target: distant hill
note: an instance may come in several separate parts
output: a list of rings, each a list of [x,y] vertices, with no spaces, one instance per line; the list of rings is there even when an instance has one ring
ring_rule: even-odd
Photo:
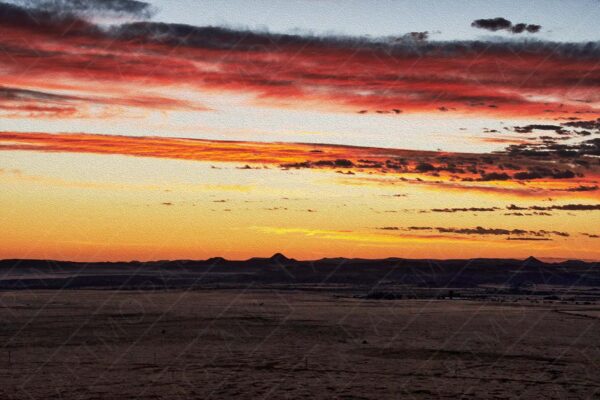
[[[354,287],[372,287],[376,285],[405,285],[436,288],[457,287],[475,287],[481,285],[503,285],[516,288],[534,285],[586,286],[600,287],[600,268],[598,263],[575,260],[550,263],[531,257],[524,260],[512,259],[452,259],[448,260],[391,258],[381,259],[332,258],[308,261],[299,261],[278,253],[268,258],[252,258],[242,261],[227,260],[221,257],[214,257],[207,260],[174,260],[143,262],[93,262],[89,263],[45,260],[0,260],[0,289],[121,288],[126,289],[152,287],[179,288],[224,285],[230,287],[252,284],[263,285],[350,285]]]

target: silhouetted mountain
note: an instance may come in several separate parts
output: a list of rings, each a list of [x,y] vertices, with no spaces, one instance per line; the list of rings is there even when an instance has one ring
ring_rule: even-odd
[[[286,256],[281,253],[277,253],[272,256],[268,258],[264,258],[256,257],[247,260],[247,262],[255,264],[255,263],[276,264],[277,264],[281,265],[290,263],[294,263],[298,262],[294,259],[287,258]]]
[[[541,265],[546,264],[533,256],[531,256],[524,260],[524,264],[531,265]]]
[[[449,260],[388,258],[384,259],[328,258],[309,261],[297,261],[278,253],[268,258],[253,258],[243,261],[227,260],[221,257],[214,257],[207,260],[183,260],[138,262],[97,262],[85,263],[45,260],[0,260],[0,289],[41,288],[138,288],[150,287],[176,288],[224,285],[231,287],[253,284],[263,285],[346,285],[357,288],[387,285],[403,285],[434,288],[471,287],[482,285],[501,285],[512,288],[530,287],[531,285],[600,286],[600,270],[597,263],[573,260],[557,263],[546,263],[532,256],[524,260],[510,259],[453,259]]]
[[[286,256],[280,253],[276,253],[269,259],[271,262],[278,263],[285,263],[291,261],[296,261],[286,257]]]

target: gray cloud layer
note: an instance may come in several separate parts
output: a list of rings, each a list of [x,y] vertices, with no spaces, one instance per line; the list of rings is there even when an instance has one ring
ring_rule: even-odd
[[[156,10],[147,2],[135,0],[16,0],[15,3],[32,9],[61,14],[65,13],[80,14],[107,14],[120,15],[138,18],[149,18],[153,16]]]

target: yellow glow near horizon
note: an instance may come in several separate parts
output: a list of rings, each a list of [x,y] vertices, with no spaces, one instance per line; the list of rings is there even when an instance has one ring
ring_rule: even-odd
[[[595,240],[579,233],[594,233],[600,223],[598,211],[569,215],[562,210],[551,216],[510,217],[505,209],[497,212],[423,213],[432,208],[455,207],[504,207],[508,205],[555,204],[539,199],[482,197],[476,192],[434,190],[416,185],[354,186],[336,182],[333,172],[267,169],[240,170],[235,163],[212,163],[97,155],[3,152],[0,205],[4,211],[0,244],[0,258],[50,258],[73,260],[147,260],[181,258],[203,259],[217,255],[235,259],[269,255],[278,251],[303,260],[327,256],[380,257],[396,256],[414,258],[520,257],[532,254],[548,257],[599,258],[600,252],[594,247]],[[406,228],[412,226],[447,227],[477,227],[557,231],[569,231],[570,237],[553,237],[550,241],[528,242],[508,241],[505,236],[463,235],[413,231],[385,231],[377,229],[388,226]]]

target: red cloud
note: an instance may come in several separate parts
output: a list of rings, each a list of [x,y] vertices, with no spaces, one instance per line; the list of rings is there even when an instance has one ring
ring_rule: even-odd
[[[140,157],[166,158],[215,162],[231,162],[249,165],[270,165],[285,169],[296,168],[306,168],[341,172],[348,175],[361,174],[357,179],[352,179],[351,184],[362,184],[371,181],[386,184],[414,184],[447,190],[472,190],[484,193],[503,194],[518,196],[547,196],[598,197],[595,190],[578,190],[583,187],[590,188],[600,177],[598,166],[577,167],[570,178],[556,178],[552,176],[526,181],[513,178],[520,170],[505,170],[505,165],[515,161],[515,156],[500,153],[486,154],[452,153],[318,144],[243,142],[159,137],[139,137],[85,134],[61,134],[0,132],[0,150],[20,150],[54,152],[69,152],[103,154],[116,154]],[[517,159],[522,169],[574,168],[570,159],[564,160],[558,157],[550,157],[540,160],[521,157]]]
[[[269,105],[397,114],[401,112],[445,112],[485,114],[516,117],[525,116],[562,118],[582,114],[592,117],[600,116],[600,111],[596,108],[600,86],[600,51],[593,46],[536,42],[527,43],[427,42],[418,45],[389,41],[376,41],[279,35],[155,23],[125,24],[107,31],[75,18],[48,18],[39,24],[12,5],[10,13],[0,14],[0,63],[5,71],[0,81],[7,84],[13,79],[36,81],[43,77],[76,82],[80,88],[93,91],[99,87],[97,82],[137,84],[140,88],[176,85],[206,91],[254,94],[257,102]],[[143,106],[158,106],[155,102]]]

